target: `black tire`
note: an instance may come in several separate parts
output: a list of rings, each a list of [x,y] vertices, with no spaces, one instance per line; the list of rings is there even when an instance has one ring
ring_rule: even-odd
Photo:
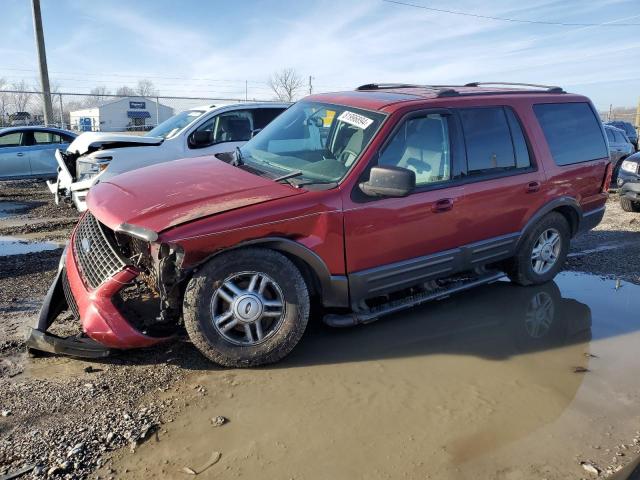
[[[190,281],[186,289],[183,305],[183,314],[185,326],[190,339],[205,357],[220,365],[228,367],[249,367],[277,362],[290,353],[302,337],[308,323],[310,303],[307,285],[297,267],[284,255],[273,250],[262,248],[247,248],[233,251],[215,257],[197,272]],[[245,271],[259,272],[268,276],[278,284],[284,300],[284,313],[277,327],[264,340],[254,345],[240,345],[232,343],[213,325],[212,304],[214,294],[227,278]]]
[[[568,252],[570,239],[570,228],[568,223],[564,216],[557,212],[551,212],[545,216],[529,231],[521,242],[516,255],[507,263],[506,272],[511,281],[517,284],[525,286],[542,284],[553,279],[563,267]],[[537,273],[534,269],[532,263],[532,254],[535,243],[542,234],[549,229],[554,229],[560,233],[560,251],[554,264],[549,270],[543,273]]]
[[[636,202],[626,197],[622,196],[620,198],[620,204],[622,209],[627,212],[640,212],[640,202]]]

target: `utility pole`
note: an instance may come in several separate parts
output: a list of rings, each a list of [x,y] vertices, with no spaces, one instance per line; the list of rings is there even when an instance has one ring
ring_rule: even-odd
[[[248,80],[245,80],[245,102],[249,101],[248,100]]]
[[[309,94],[311,95],[313,92],[312,82],[313,78],[310,74],[309,79]]]
[[[608,111],[608,116],[607,120],[608,122],[611,121],[612,113],[612,104],[610,104],[609,113]]]
[[[45,125],[51,124],[53,119],[53,113],[48,72],[46,59],[46,55],[41,15],[40,0],[32,0],[33,18],[37,52],[39,63],[40,78],[43,96],[43,101],[45,121]]]

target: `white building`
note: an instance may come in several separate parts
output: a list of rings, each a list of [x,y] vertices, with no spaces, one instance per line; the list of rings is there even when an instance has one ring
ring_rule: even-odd
[[[174,109],[144,97],[124,97],[107,102],[97,107],[78,110],[70,112],[70,123],[72,129],[80,131],[109,131],[113,132],[126,131],[147,130],[174,115]]]

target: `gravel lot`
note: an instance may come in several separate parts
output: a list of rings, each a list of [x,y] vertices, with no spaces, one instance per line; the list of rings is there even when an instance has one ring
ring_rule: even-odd
[[[0,475],[31,467],[31,471],[20,478],[86,478],[99,468],[109,476],[109,452],[125,447],[133,449],[162,429],[163,422],[170,422],[184,406],[204,392],[184,388],[181,380],[195,370],[216,370],[200,356],[185,339],[153,349],[117,355],[99,363],[52,357],[27,359],[23,342],[25,328],[35,320],[41,300],[54,276],[62,249],[19,255],[3,256],[0,243]],[[567,268],[625,280],[640,285],[640,215],[621,211],[616,198],[611,196],[604,222],[597,229],[574,240]],[[0,185],[0,236],[18,236],[34,241],[65,240],[77,217],[77,212],[66,206],[56,206],[42,182],[8,182]],[[2,209],[11,202],[24,202],[27,207],[8,213]],[[76,331],[79,327],[68,317],[60,326],[66,332]]]

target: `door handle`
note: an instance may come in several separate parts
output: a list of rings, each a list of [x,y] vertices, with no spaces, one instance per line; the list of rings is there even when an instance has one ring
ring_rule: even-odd
[[[19,153],[18,151],[17,156],[20,157],[24,156],[24,153],[20,152]]]
[[[535,181],[533,182],[528,183],[526,190],[527,193],[534,193],[539,191],[541,186],[540,182]]]
[[[448,211],[452,209],[454,205],[454,203],[453,199],[442,199],[433,203],[432,207],[432,211],[436,213],[440,213]]]

